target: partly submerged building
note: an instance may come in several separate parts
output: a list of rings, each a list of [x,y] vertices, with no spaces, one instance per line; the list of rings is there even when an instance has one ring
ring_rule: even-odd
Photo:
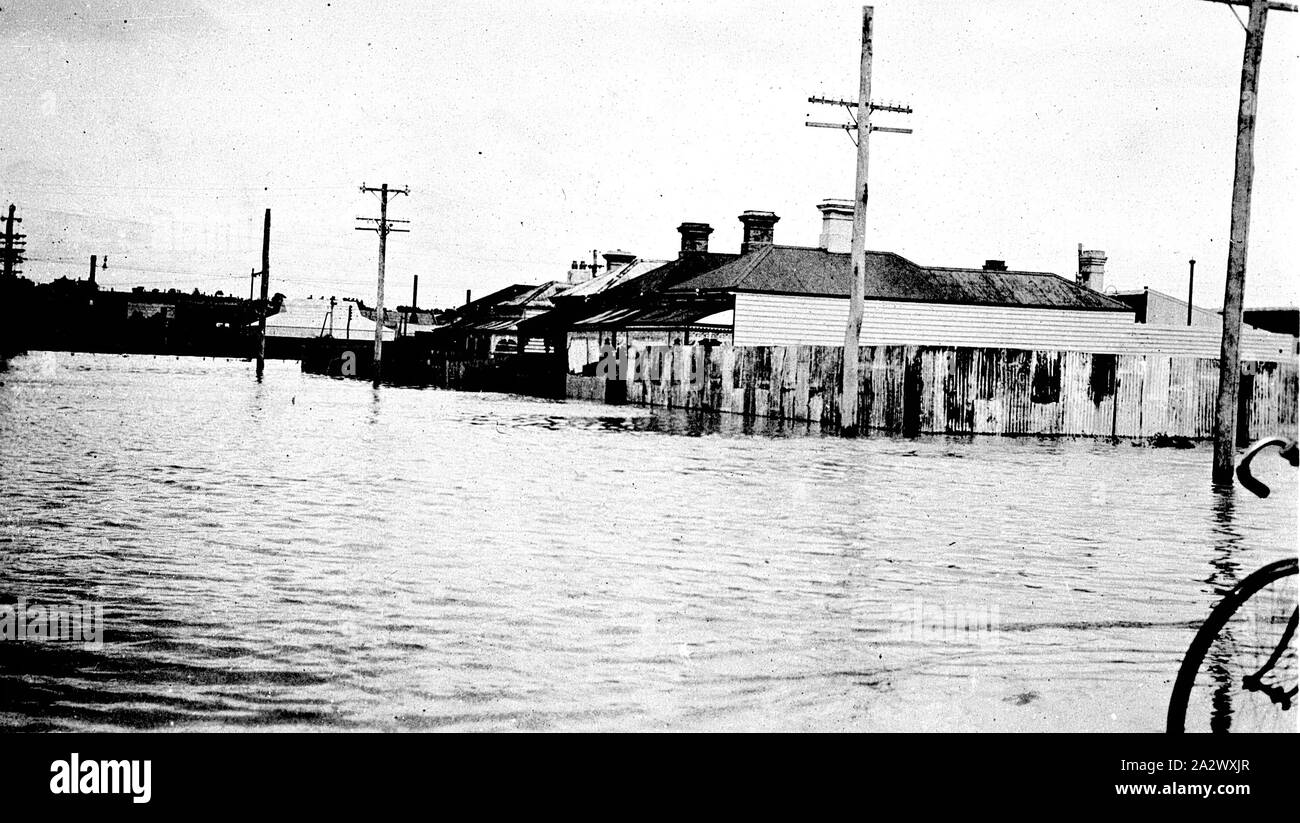
[[[709,237],[713,229],[706,223],[686,222],[677,227],[681,238],[678,256],[670,260],[653,260],[630,257],[598,276],[553,295],[554,309],[520,324],[519,332],[534,341],[543,339],[550,350],[567,352],[570,371],[580,371],[584,365],[598,361],[602,345],[693,343],[706,338],[729,344],[731,319],[723,302],[710,298],[660,302],[663,295],[673,287],[736,259],[738,255],[709,251]]]
[[[373,341],[375,334],[374,322],[364,316],[359,302],[351,299],[321,298],[284,298],[278,313],[266,316],[266,335],[268,339],[299,340],[312,338],[329,337],[340,340]],[[394,331],[386,327],[382,332],[384,341],[393,339]],[[255,329],[258,324],[253,322],[248,328]]]
[[[448,324],[416,337],[423,339],[435,350],[472,359],[490,359],[504,355],[523,353],[543,353],[547,351],[546,341],[540,338],[530,338],[520,332],[520,323],[554,309],[553,297],[569,287],[564,283],[552,281],[539,285],[513,284],[467,304],[454,311],[455,317]]]
[[[598,361],[601,346],[715,342],[740,346],[843,345],[852,273],[849,252],[852,222],[852,203],[831,199],[819,204],[824,223],[817,247],[781,245],[774,242],[775,213],[750,211],[741,215],[745,238],[739,255],[712,256],[688,276],[686,234],[678,262],[634,261],[622,275],[625,279],[643,265],[643,289],[609,289],[602,300],[563,315],[539,317],[538,322],[566,328],[570,370]],[[1001,261],[989,260],[980,268],[924,266],[891,252],[867,252],[863,326],[859,341],[864,345],[914,345],[1216,357],[1219,331],[1208,327],[1178,328],[1137,325],[1133,307],[1102,292],[1105,254],[1080,248],[1078,272],[1073,280],[1048,272],[1012,271]],[[1294,351],[1290,340],[1248,328],[1241,339],[1244,359],[1275,360]]]
[[[1114,296],[1134,309],[1136,323],[1169,327],[1194,327],[1208,330],[1218,337],[1222,335],[1222,312],[1191,305],[1187,301],[1147,287],[1140,290],[1117,291]],[[1246,308],[1243,312],[1243,340],[1249,340],[1253,344],[1265,341],[1274,346],[1281,346],[1284,342],[1280,337],[1289,337],[1292,342],[1292,353],[1300,352],[1300,311],[1292,307]]]

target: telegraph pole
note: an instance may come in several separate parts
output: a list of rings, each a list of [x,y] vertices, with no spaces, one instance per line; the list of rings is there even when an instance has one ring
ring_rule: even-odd
[[[385,183],[380,188],[368,187],[363,184],[360,191],[375,193],[380,196],[381,213],[379,218],[368,218],[360,217],[356,219],[376,223],[372,226],[357,226],[356,230],[376,231],[379,236],[379,247],[377,301],[375,312],[375,332],[372,374],[372,385],[377,388],[381,378],[381,361],[384,308],[384,291],[386,240],[388,234],[392,232],[409,232],[409,229],[393,227],[393,223],[410,223],[406,220],[390,220],[387,215],[389,197],[401,194],[409,196],[409,188],[391,188]]]
[[[873,47],[873,6],[863,6],[863,13],[859,95],[856,101],[809,97],[811,103],[844,106],[852,122],[848,124],[806,121],[809,127],[844,129],[856,140],[857,154],[851,257],[852,273],[848,321],[846,327],[842,371],[842,385],[840,403],[840,429],[843,436],[855,436],[858,432],[858,394],[859,378],[858,363],[859,341],[863,320],[866,265],[865,236],[868,198],[869,134],[874,131],[911,133],[911,129],[872,126],[869,118],[873,111],[891,111],[909,114],[913,111],[908,106],[875,103],[871,99],[871,82]]]
[[[1232,485],[1234,473],[1240,370],[1240,335],[1242,320],[1251,197],[1254,168],[1253,149],[1257,107],[1258,80],[1268,10],[1296,12],[1297,6],[1266,0],[1210,0],[1232,6],[1249,6],[1240,89],[1235,167],[1223,317],[1219,380],[1214,431],[1213,483]]]
[[[15,205],[11,204],[8,209],[7,216],[5,220],[3,256],[3,275],[7,278],[15,276],[19,271],[15,267],[24,261],[23,248],[26,235],[14,233],[14,223],[21,223],[22,219],[15,216]]]
[[[266,208],[264,218],[264,230],[262,248],[262,261],[259,318],[259,335],[258,354],[256,366],[256,374],[259,380],[263,377],[266,346],[266,315],[268,308],[269,280],[269,252],[271,217],[271,210]]]

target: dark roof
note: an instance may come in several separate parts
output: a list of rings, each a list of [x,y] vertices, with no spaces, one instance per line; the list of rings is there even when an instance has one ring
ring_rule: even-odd
[[[998,271],[920,266],[894,253],[868,251],[864,298],[868,299],[1122,311],[1132,310],[1122,303],[1051,273]],[[822,249],[773,245],[676,284],[674,291],[700,291],[756,292],[848,297],[851,272],[849,254],[828,252]]]
[[[737,259],[739,255],[707,252],[689,252],[662,264],[643,270],[635,269],[641,261],[634,262],[629,268],[639,272],[635,277],[619,280],[597,294],[573,296],[567,293],[557,294],[553,299],[556,309],[524,320],[519,327],[521,333],[537,337],[541,337],[585,320],[614,307],[624,308],[638,306],[648,297],[656,295],[681,283]]]
[[[547,302],[566,286],[558,281],[550,281],[536,286],[525,286],[522,292],[497,302],[496,307],[502,309],[522,309],[531,304],[538,304]]]
[[[549,301],[550,296],[563,285],[553,281],[539,285],[527,284],[513,284],[462,306],[453,311],[454,316],[449,323],[431,331],[436,334],[443,336],[475,331],[497,331],[513,330],[522,319],[529,305]]]
[[[461,317],[472,316],[518,297],[526,293],[536,290],[537,286],[529,284],[513,284],[463,305],[452,310]]]
[[[606,328],[629,329],[675,329],[696,325],[698,320],[732,308],[732,296],[728,294],[701,298],[688,298],[684,295],[664,295],[657,301],[643,303],[639,305],[610,308],[583,319],[573,324],[573,329],[601,329]]]
[[[618,282],[599,294],[599,299],[623,303],[629,300],[670,289],[685,281],[729,263],[738,259],[739,255],[707,252],[696,252],[685,254],[642,273],[635,277]],[[569,302],[566,295],[559,295],[556,303]]]
[[[666,260],[648,260],[636,259],[604,274],[574,286],[566,291],[564,295],[566,299],[583,298],[590,298],[608,291],[613,288],[640,277],[671,262]]]
[[[1280,334],[1288,334],[1292,336],[1300,336],[1300,310],[1295,307],[1262,307],[1264,308],[1245,309],[1243,313],[1243,319],[1245,323],[1259,329]]]

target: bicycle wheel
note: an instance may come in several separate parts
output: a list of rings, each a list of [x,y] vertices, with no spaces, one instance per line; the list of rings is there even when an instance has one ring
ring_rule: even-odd
[[[1297,614],[1297,560],[1291,557],[1260,568],[1243,580],[1216,605],[1193,639],[1178,674],[1168,707],[1167,732],[1297,732],[1296,688],[1297,684],[1296,628]]]

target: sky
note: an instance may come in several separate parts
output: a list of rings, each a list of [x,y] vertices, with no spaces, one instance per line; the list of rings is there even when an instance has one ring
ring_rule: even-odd
[[[861,2],[323,2],[0,0],[1,94],[9,110],[0,123],[0,199],[16,204],[29,240],[24,275],[38,281],[86,276],[91,253],[109,258],[101,285],[249,293],[249,272],[260,266],[263,209],[272,209],[271,290],[291,296],[334,295],[374,300],[378,238],[354,229],[357,217],[378,215],[378,198],[359,189],[384,183],[411,189],[391,202],[390,217],[410,220],[410,233],[389,236],[387,305],[408,304],[413,275],[420,276],[420,306],[448,307],[511,284],[563,279],[572,261],[617,247],[650,259],[676,256],[681,221],[710,222],[713,251],[737,251],[745,209],[777,212],[776,243],[816,245],[820,226],[819,200],[852,196],[855,150],[847,134],[804,126],[804,120],[843,120],[844,110],[807,103],[808,96],[857,97]],[[1016,269],[1074,274],[1077,244],[1108,253],[1106,287],[1186,294],[1188,259],[1196,258],[1195,301],[1210,308],[1222,305],[1244,31],[1228,6],[1201,0],[876,0],[873,99],[912,105],[914,114],[877,113],[872,122],[915,130],[873,135],[867,244],[930,266],[978,266],[993,257]],[[1261,75],[1246,305],[1295,305],[1300,173],[1300,14],[1270,13]]]

